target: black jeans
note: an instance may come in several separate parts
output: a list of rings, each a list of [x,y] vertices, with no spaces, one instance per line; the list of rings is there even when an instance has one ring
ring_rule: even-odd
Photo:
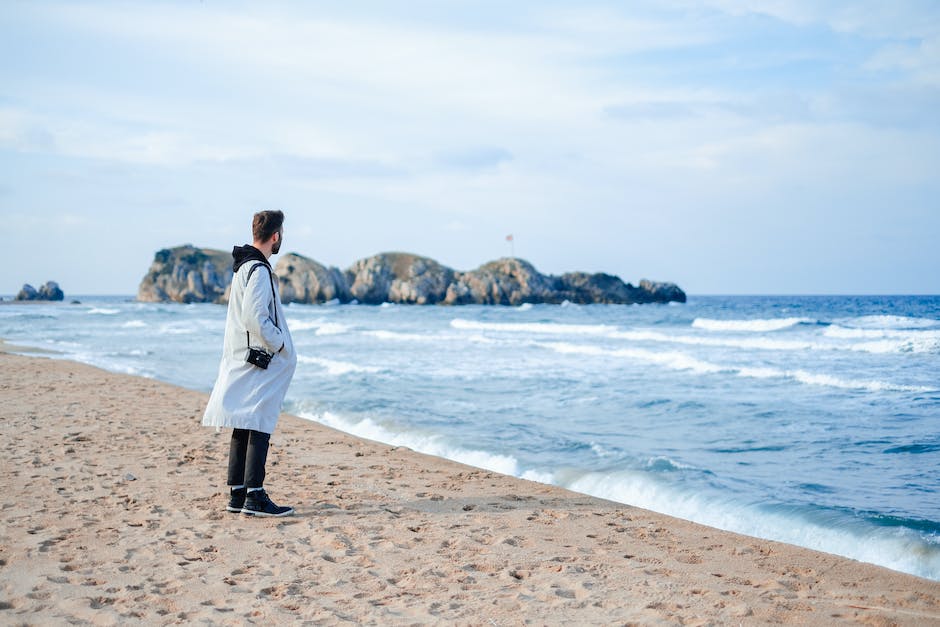
[[[240,429],[234,429],[231,438],[227,483],[231,486],[244,485],[249,488],[262,488],[265,476],[265,465],[269,444],[270,434],[252,430]]]

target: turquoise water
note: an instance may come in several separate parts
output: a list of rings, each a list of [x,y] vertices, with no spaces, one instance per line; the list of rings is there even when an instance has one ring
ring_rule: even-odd
[[[940,297],[691,297],[685,305],[468,307],[355,306],[288,306],[288,320],[300,358],[285,410],[358,435],[752,535],[789,542],[940,580],[940,422]],[[85,297],[82,305],[6,305],[0,308],[0,336],[12,343],[54,349],[62,357],[208,392],[215,379],[225,315],[224,306],[134,303],[124,299]]]

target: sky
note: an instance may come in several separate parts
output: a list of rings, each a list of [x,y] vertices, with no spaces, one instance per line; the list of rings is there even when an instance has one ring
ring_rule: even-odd
[[[134,294],[158,249],[186,244],[226,250],[249,241],[251,215],[265,208],[286,213],[284,248],[340,268],[384,250],[414,252],[463,271],[514,253],[544,273],[607,272],[634,283],[643,278],[674,282],[691,294],[939,294],[940,280],[940,4],[933,0],[780,1],[492,2],[484,1],[337,2],[106,2],[0,2],[0,222],[3,232],[0,296],[53,279],[69,294]]]

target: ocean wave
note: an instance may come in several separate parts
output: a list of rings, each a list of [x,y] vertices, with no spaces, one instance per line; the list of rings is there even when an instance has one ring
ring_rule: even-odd
[[[495,344],[499,341],[477,334],[469,335],[465,334],[447,333],[427,333],[429,334],[401,332],[384,330],[369,330],[362,333],[364,335],[385,341],[406,342],[431,343],[438,342],[453,342],[464,343],[469,342],[483,344]]]
[[[836,349],[838,347],[831,345],[825,345],[815,342],[766,338],[737,338],[705,337],[686,335],[670,335],[655,331],[637,330],[635,331],[619,331],[611,333],[609,337],[616,339],[622,339],[632,341],[645,341],[675,343],[687,345],[785,351],[818,350]]]
[[[292,332],[296,332],[310,330],[315,330],[321,327],[325,322],[321,320],[301,320],[292,318],[288,318],[287,321],[288,327]]]
[[[484,322],[457,318],[450,321],[451,327],[461,330],[491,331],[538,334],[592,335],[607,335],[616,331],[617,327],[606,325],[582,325],[555,323],[500,323]]]
[[[299,416],[359,437],[396,446],[402,446],[424,454],[441,457],[479,468],[514,476],[519,476],[519,464],[515,457],[480,450],[464,448],[451,443],[441,436],[436,434],[407,429],[391,423],[381,424],[368,417],[356,420],[326,411],[321,413],[299,412]]]
[[[912,330],[851,328],[834,324],[825,330],[824,335],[829,338],[841,340],[870,340],[847,345],[844,347],[849,350],[877,353],[907,352],[916,353],[925,353],[940,352],[940,330]]]
[[[933,387],[904,385],[885,381],[844,379],[823,373],[813,373],[802,370],[785,370],[769,367],[751,367],[717,364],[697,359],[684,353],[672,351],[651,351],[640,349],[608,349],[591,345],[584,345],[561,342],[546,342],[537,344],[562,354],[575,354],[591,356],[628,358],[655,364],[679,371],[690,371],[697,374],[731,374],[749,378],[765,379],[774,378],[793,380],[805,384],[847,389],[874,391],[915,392],[932,392],[938,389]]]
[[[686,354],[677,352],[651,351],[640,349],[608,349],[591,345],[574,344],[565,342],[547,342],[540,345],[562,354],[574,354],[591,356],[614,357],[624,357],[659,364],[677,370],[689,370],[699,373],[716,373],[729,370],[728,368],[699,360]]]
[[[892,447],[884,450],[883,453],[888,454],[897,454],[901,453],[916,454],[930,453],[940,451],[940,444],[926,443],[916,443],[914,444],[904,445]]]
[[[833,324],[824,330],[824,336],[841,339],[879,339],[883,338],[902,339],[940,339],[940,330],[928,329],[871,329],[847,327],[837,324]]]
[[[121,325],[123,329],[124,328],[144,328],[148,326],[144,321],[137,319],[128,321]]]
[[[899,353],[933,353],[940,352],[940,337],[924,336],[854,343],[824,342],[773,339],[764,337],[748,338],[728,338],[681,336],[674,336],[653,332],[627,332],[615,332],[609,337],[638,341],[654,341],[697,346],[722,347],[776,351],[841,351],[864,352],[876,354]],[[833,339],[839,339],[839,331],[826,335]],[[883,337],[884,332],[871,332]]]
[[[346,333],[350,331],[351,327],[347,325],[340,323],[328,321],[322,319],[304,320],[292,318],[288,318],[287,325],[291,332],[294,333],[313,330],[317,336],[336,335]]]
[[[848,346],[848,350],[872,353],[936,353],[940,352],[940,338],[925,338],[921,339],[897,340],[885,340],[852,344]]]
[[[552,473],[552,483],[574,491],[643,508],[733,532],[784,542],[836,554],[931,579],[940,579],[940,544],[929,541],[911,529],[900,528],[890,534],[885,534],[883,527],[855,516],[806,507],[760,505],[745,503],[699,490],[686,489],[648,472],[624,470],[609,472],[581,472],[570,470]]]
[[[10,309],[12,310],[6,311],[0,308],[0,317],[9,320],[37,320],[58,320],[58,315],[54,313],[38,313],[34,310],[26,311],[18,311]]]
[[[182,323],[171,323],[167,324],[163,324],[159,329],[159,334],[170,335],[188,335],[196,333],[197,330],[193,326]]]
[[[300,411],[299,416],[360,437],[448,459],[480,468],[545,484],[556,485],[576,492],[643,508],[733,532],[784,542],[836,554],[931,579],[940,579],[940,545],[929,541],[911,529],[900,526],[890,534],[884,534],[884,526],[851,515],[807,507],[763,505],[742,502],[698,489],[685,488],[665,478],[671,471],[695,469],[665,457],[654,457],[647,460],[646,470],[622,470],[591,472],[569,468],[522,468],[516,457],[454,445],[440,435],[409,429],[390,423],[380,423],[370,418],[350,419],[331,412],[314,413]]]
[[[878,354],[914,352],[940,352],[940,337],[929,336],[912,338],[853,343],[823,342],[777,339],[764,337],[740,338],[703,337],[682,335],[673,336],[653,331],[624,331],[611,333],[610,337],[616,339],[672,343],[694,346],[721,347],[775,351],[844,351],[865,352]],[[838,330],[830,334],[827,329],[826,336],[836,340],[841,338]],[[884,332],[863,332],[877,334],[873,337],[884,337]],[[872,336],[859,336],[849,332],[843,338]]]
[[[308,356],[298,354],[297,359],[299,363],[311,364],[323,367],[329,375],[339,376],[351,373],[376,373],[381,371],[379,367],[363,366],[348,362]]]
[[[884,391],[903,392],[933,392],[936,388],[921,386],[904,385],[886,381],[846,379],[823,373],[813,373],[802,370],[780,370],[772,368],[741,368],[738,372],[741,376],[755,378],[777,378],[790,379],[809,385],[813,385],[844,389],[878,392]]]
[[[755,319],[721,320],[705,318],[697,318],[692,322],[692,327],[712,331],[768,332],[781,330],[803,324],[818,324],[817,320],[801,317],[790,317],[792,318],[768,319]]]
[[[842,319],[835,322],[842,325],[860,329],[903,330],[935,328],[940,326],[940,320],[935,319],[889,315],[869,315],[853,318]]]
[[[609,449],[601,444],[595,442],[591,442],[589,446],[591,450],[597,457],[602,458],[608,458],[616,455],[617,453],[614,451]]]
[[[121,309],[107,308],[101,308],[95,307],[87,311],[88,314],[105,315],[115,315],[121,313]]]
[[[672,472],[688,470],[700,470],[695,467],[664,456],[656,456],[646,459],[643,463],[644,469],[653,472]]]
[[[322,325],[317,329],[315,334],[318,336],[337,335],[345,333],[351,330],[349,326],[339,323],[334,323],[330,322]]]
[[[369,330],[363,332],[363,335],[382,340],[404,342],[419,342],[423,343],[430,342],[436,342],[455,339],[453,336],[449,336],[442,334],[428,334],[399,332],[384,330]]]

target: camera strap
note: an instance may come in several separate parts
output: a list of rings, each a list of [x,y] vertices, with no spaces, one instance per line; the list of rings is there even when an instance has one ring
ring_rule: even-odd
[[[267,268],[269,272],[269,276],[272,290],[272,302],[274,306],[274,321],[276,328],[279,328],[277,313],[276,293],[273,278],[273,273],[269,265],[263,262],[255,263],[250,269],[246,281],[246,286],[250,279],[252,274],[258,267],[263,266]],[[248,347],[250,348],[250,335],[246,328],[246,339]]]

